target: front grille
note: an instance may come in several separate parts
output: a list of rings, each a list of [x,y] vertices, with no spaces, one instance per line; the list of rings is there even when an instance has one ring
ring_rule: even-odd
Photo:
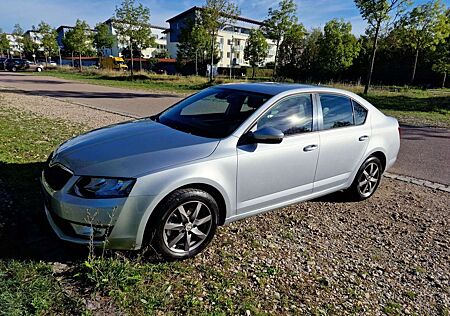
[[[56,165],[50,166],[48,162],[47,162],[44,168],[44,177],[47,183],[53,190],[57,191],[62,189],[72,176],[72,174],[68,171],[63,168],[59,165]]]

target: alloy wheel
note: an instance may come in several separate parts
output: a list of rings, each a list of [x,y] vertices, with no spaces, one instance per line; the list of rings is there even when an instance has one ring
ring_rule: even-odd
[[[358,189],[360,193],[363,197],[367,197],[371,195],[375,190],[379,181],[380,181],[381,175],[379,166],[375,162],[371,162],[365,166],[363,171],[360,175],[358,181]]]
[[[183,254],[187,254],[202,245],[210,232],[212,224],[212,217],[210,208],[205,204],[199,201],[189,201],[180,205],[170,213],[164,225],[163,235],[165,246],[175,253]]]

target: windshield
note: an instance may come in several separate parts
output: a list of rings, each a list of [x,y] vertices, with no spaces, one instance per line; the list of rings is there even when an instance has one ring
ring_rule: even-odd
[[[159,122],[168,126],[182,131],[200,136],[212,138],[223,138],[228,136],[234,132],[252,113],[268,100],[271,96],[269,95],[246,91],[216,87],[202,91],[184,100],[165,111],[155,118]]]

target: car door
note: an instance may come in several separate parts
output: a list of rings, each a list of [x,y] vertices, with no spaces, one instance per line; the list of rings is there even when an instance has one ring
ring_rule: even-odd
[[[298,94],[280,100],[260,117],[252,129],[253,131],[266,127],[271,127],[281,130],[285,135],[283,141],[278,144],[254,144],[238,145],[237,149],[238,159],[237,186],[237,213],[240,214],[268,209],[281,205],[312,193],[313,183],[319,151],[319,135],[315,128],[314,117],[316,117],[311,94]]]
[[[324,191],[339,187],[347,183],[349,178],[360,165],[368,144],[371,134],[371,128],[367,118],[367,110],[362,106],[358,104],[345,95],[333,94],[318,94],[318,100],[320,148],[320,152],[314,184],[314,192]]]

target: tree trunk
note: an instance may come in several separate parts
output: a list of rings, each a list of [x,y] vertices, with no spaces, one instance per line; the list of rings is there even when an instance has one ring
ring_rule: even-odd
[[[255,75],[255,67],[252,67],[252,79],[254,79]]]
[[[140,48],[139,54],[140,52],[139,61],[140,72],[142,72],[142,51]]]
[[[364,94],[367,94],[371,81],[374,65],[375,58],[377,47],[378,38],[380,27],[381,22],[378,22],[377,25],[375,33],[375,36],[372,49],[372,54],[370,63],[370,67],[368,73],[364,91]]]
[[[410,83],[412,85],[414,81],[416,72],[417,65],[419,53],[419,48],[417,48],[416,51],[414,63],[413,68],[413,70]]]
[[[447,75],[447,72],[444,72],[443,80],[442,84],[442,88],[445,88],[446,79]]]
[[[273,77],[275,78],[277,74],[277,68],[278,56],[278,52],[280,40],[278,39],[276,43],[276,48],[274,64]]]
[[[211,45],[211,57],[210,74],[210,81],[212,82],[214,77],[213,74],[213,69],[214,53],[214,33],[212,34]]]
[[[132,43],[130,39],[130,49],[131,65],[131,78],[133,81],[133,71],[134,67],[133,56],[133,52]]]
[[[195,73],[197,77],[198,75],[198,49],[196,49],[195,54]]]
[[[72,50],[71,56],[72,56],[71,60],[72,68],[74,67],[74,53]]]
[[[48,54],[46,53],[44,53],[45,57],[45,66],[47,69],[48,64],[47,66],[48,62]]]
[[[81,55],[81,51],[79,54],[79,60],[80,72],[82,72],[82,64]]]

